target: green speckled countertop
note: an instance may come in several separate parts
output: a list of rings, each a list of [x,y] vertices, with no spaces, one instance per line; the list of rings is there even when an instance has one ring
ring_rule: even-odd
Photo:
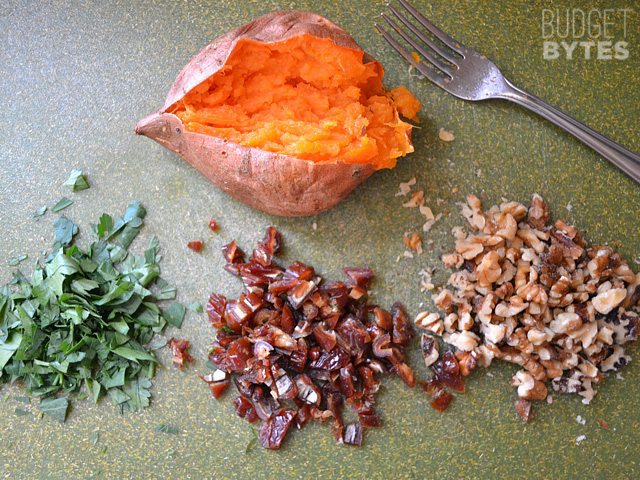
[[[75,203],[64,212],[86,229],[102,212],[120,213],[131,199],[141,199],[149,212],[138,250],[152,233],[159,236],[164,255],[163,275],[179,286],[179,298],[185,302],[203,301],[211,290],[237,295],[240,283],[223,272],[219,246],[233,238],[249,249],[270,223],[282,230],[286,240],[286,258],[308,261],[328,276],[337,276],[345,264],[367,264],[376,270],[375,299],[384,306],[401,299],[413,315],[431,300],[418,290],[418,271],[429,265],[437,266],[436,281],[445,278],[437,258],[452,245],[449,229],[462,221],[454,204],[473,191],[494,203],[503,196],[524,201],[535,191],[546,197],[556,216],[564,216],[584,229],[591,242],[615,242],[630,261],[640,255],[640,188],[588,149],[549,124],[515,106],[497,102],[473,104],[457,100],[427,82],[409,76],[407,68],[374,33],[371,25],[383,6],[382,2],[247,1],[191,2],[160,1],[42,2],[3,1],[0,7],[0,97],[4,115],[0,127],[1,282],[11,278],[5,259],[27,252],[33,260],[50,244],[52,213],[35,222],[30,214],[41,205],[53,205],[67,191],[61,186],[73,167],[87,171],[92,189],[71,195]],[[363,449],[337,446],[325,424],[290,433],[282,451],[244,450],[252,435],[247,423],[234,415],[231,392],[217,403],[194,373],[206,371],[205,356],[212,331],[203,317],[190,313],[178,335],[192,340],[195,365],[184,372],[169,368],[160,371],[154,383],[152,407],[141,413],[120,415],[107,399],[101,403],[75,402],[66,424],[14,414],[21,388],[0,386],[0,477],[13,479],[142,478],[356,478],[639,478],[638,451],[640,424],[640,361],[623,370],[624,381],[609,377],[590,406],[581,405],[579,397],[556,397],[552,405],[536,405],[536,420],[525,426],[515,416],[509,379],[515,368],[505,365],[474,373],[468,383],[468,393],[457,398],[445,415],[434,412],[421,389],[409,390],[392,378],[378,397],[385,426],[367,432]],[[279,8],[311,9],[339,23],[386,66],[388,85],[406,84],[424,102],[423,124],[414,134],[416,153],[401,161],[396,170],[377,173],[334,210],[313,218],[285,220],[261,214],[231,200],[175,155],[132,132],[136,120],[160,106],[178,70],[210,39],[257,16]],[[416,1],[423,11],[459,39],[493,59],[515,83],[550,101],[636,151],[640,151],[640,22],[637,9],[627,17],[626,39],[631,56],[625,61],[582,59],[546,61],[542,57],[541,14],[550,2]],[[395,260],[402,251],[402,233],[421,226],[418,213],[400,207],[401,199],[394,197],[399,182],[415,175],[435,212],[452,212],[431,231],[434,247],[419,258]],[[554,2],[553,8],[632,8],[633,2],[579,2]],[[199,237],[210,239],[201,256],[185,249],[186,241]],[[435,135],[440,126],[455,132],[456,140],[447,145]],[[220,236],[209,237],[206,224],[212,216],[222,224]],[[414,344],[410,359],[420,377],[427,375]],[[155,426],[164,422],[180,428],[180,435],[156,433]],[[624,34],[619,16],[612,30],[618,40]],[[600,417],[610,424],[609,432],[597,426]],[[97,445],[91,443],[92,432],[100,433]],[[587,419],[584,426],[576,422],[577,414]],[[579,446],[575,441],[579,435],[587,435]]]

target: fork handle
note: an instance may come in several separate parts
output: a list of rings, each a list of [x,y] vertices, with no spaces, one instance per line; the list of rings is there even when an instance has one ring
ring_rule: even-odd
[[[640,156],[605,136],[599,133],[535,96],[519,88],[507,81],[507,88],[496,97],[508,100],[525,107],[550,121],[574,136],[585,144],[590,147],[619,168],[640,184]]]

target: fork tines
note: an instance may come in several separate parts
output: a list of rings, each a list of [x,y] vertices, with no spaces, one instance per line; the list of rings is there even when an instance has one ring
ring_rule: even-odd
[[[465,47],[436,26],[405,0],[398,0],[399,8],[390,3],[386,6],[392,15],[383,12],[381,16],[392,30],[423,58],[435,68],[431,68],[414,57],[388,30],[378,23],[373,24],[376,29],[392,47],[418,70],[422,74],[433,82],[440,83],[453,78],[453,73],[458,67],[458,62],[465,57]],[[422,30],[427,30],[431,36]]]

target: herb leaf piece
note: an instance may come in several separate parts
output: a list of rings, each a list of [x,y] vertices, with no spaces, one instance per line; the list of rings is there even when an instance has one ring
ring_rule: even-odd
[[[171,434],[177,434],[179,433],[179,429],[175,427],[168,424],[160,424],[155,427],[155,431],[157,432]]]
[[[41,400],[39,408],[43,413],[50,416],[61,423],[65,421],[66,419],[69,403],[67,397],[60,397],[58,398],[48,398]]]
[[[146,352],[142,350],[137,350],[133,348],[127,347],[119,347],[111,351],[122,357],[136,362],[140,360],[145,360],[155,362],[157,361],[156,357],[152,354]]]
[[[180,303],[174,303],[167,309],[163,313],[163,315],[168,324],[173,326],[177,328],[181,327],[186,311],[186,307]]]
[[[72,192],[76,192],[88,189],[90,187],[86,177],[80,169],[74,169],[71,173],[69,179],[62,185],[69,187]]]
[[[56,241],[61,245],[66,245],[70,244],[73,238],[78,232],[78,228],[76,224],[75,224],[65,216],[61,216],[54,224],[54,233]]]
[[[7,262],[9,266],[16,266],[20,264],[20,263],[25,260],[29,258],[27,254],[23,254],[23,255],[16,256],[8,260]]]
[[[204,311],[204,309],[201,303],[196,302],[188,305],[187,308],[191,311],[197,313],[203,313]]]
[[[62,197],[53,207],[51,207],[52,212],[57,213],[73,204],[73,201],[66,197]]]
[[[250,429],[252,435],[245,449],[245,454],[247,454],[254,449],[257,444],[258,440],[258,436],[256,431],[255,428],[251,427]]]
[[[109,214],[103,213],[100,218],[98,223],[95,229],[97,234],[99,238],[105,237],[113,228],[113,219]]]
[[[21,332],[16,330],[12,330],[8,335],[4,341],[0,342],[0,374],[2,371],[2,369],[9,361],[21,344],[23,336]],[[0,305],[0,313],[2,313],[2,307],[5,305]],[[0,297],[0,301],[2,300]]]
[[[32,216],[32,218],[36,219],[39,217],[43,216],[46,212],[48,208],[47,206],[43,206],[35,211]]]
[[[147,344],[147,348],[150,350],[158,350],[165,347],[167,345],[168,341],[165,337],[158,336],[154,336],[152,340]]]

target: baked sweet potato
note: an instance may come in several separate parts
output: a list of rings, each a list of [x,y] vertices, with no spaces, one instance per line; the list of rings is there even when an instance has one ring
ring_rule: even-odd
[[[395,167],[397,158],[413,151],[410,135],[412,126],[401,120],[399,114],[417,120],[420,103],[403,87],[387,92],[382,85],[383,70],[381,65],[362,50],[346,32],[326,19],[313,13],[292,11],[266,15],[215,40],[195,56],[179,74],[162,108],[138,122],[135,133],[147,136],[180,155],[220,188],[239,200],[259,210],[282,216],[301,216],[314,214],[331,208],[376,170]]]

